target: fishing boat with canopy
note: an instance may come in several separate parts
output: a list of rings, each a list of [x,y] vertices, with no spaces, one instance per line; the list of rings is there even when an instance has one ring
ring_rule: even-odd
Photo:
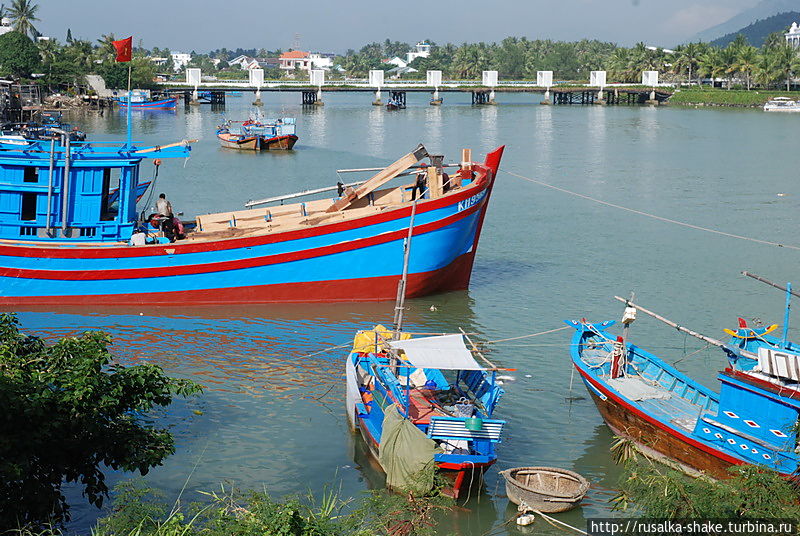
[[[223,148],[258,151],[275,150],[292,150],[298,139],[296,132],[296,119],[288,117],[268,121],[252,117],[241,123],[238,129],[233,128],[234,121],[227,121],[222,125],[218,127],[216,134]]]
[[[470,151],[463,152],[461,163],[447,164],[440,155],[430,155],[422,145],[384,168],[366,168],[375,174],[367,180],[248,202],[245,209],[206,214],[186,223],[184,239],[146,225],[144,215],[136,204],[143,160],[189,157],[188,142],[147,148],[131,143],[87,143],[67,141],[34,141],[21,145],[0,145],[0,249],[0,304],[17,307],[48,305],[160,305],[391,300],[396,296],[396,283],[404,269],[404,240],[413,233],[417,253],[406,266],[409,297],[467,288],[488,203],[504,148],[491,151],[483,162],[472,162]],[[109,202],[113,189],[119,189],[116,209]],[[401,178],[414,175],[411,185]]]
[[[753,360],[759,361],[760,355],[747,348],[708,337],[673,322],[628,300],[615,297],[626,304],[623,336],[612,335],[608,330],[615,322],[590,323],[585,320],[566,322],[576,329],[571,346],[572,361],[606,423],[618,436],[632,440],[643,454],[676,466],[690,474],[703,473],[716,478],[730,477],[730,466],[749,464],[764,466],[789,476],[798,470],[798,419],[800,415],[800,400],[797,389],[800,378],[778,367],[753,368]],[[720,393],[715,392],[689,377],[646,350],[629,342],[628,329],[636,317],[637,310],[647,314],[684,333],[698,338],[722,351],[731,364],[718,374]],[[788,362],[798,365],[800,355],[793,353]]]
[[[357,332],[352,351],[346,360],[347,412],[351,430],[358,430],[387,477],[387,488],[424,492],[433,486],[434,468],[450,482],[444,492],[456,498],[473,485],[482,482],[483,472],[497,461],[495,446],[500,442],[505,421],[492,418],[495,408],[504,391],[496,382],[497,368],[487,361],[485,366],[479,363],[465,343],[466,334],[447,334],[414,338],[409,333],[388,330],[379,324],[375,329]]]

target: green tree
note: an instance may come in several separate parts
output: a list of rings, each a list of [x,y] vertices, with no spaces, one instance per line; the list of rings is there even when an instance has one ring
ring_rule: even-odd
[[[773,68],[775,73],[780,75],[785,81],[787,91],[789,92],[793,75],[800,70],[800,61],[794,48],[785,44],[783,46],[770,50],[769,54],[770,58],[770,62]]]
[[[688,44],[677,47],[675,51],[676,55],[675,62],[675,69],[676,74],[687,73],[687,81],[691,86],[693,79],[693,75],[697,73],[698,68],[701,56],[706,52],[706,46],[701,43],[688,43]]]
[[[84,495],[92,504],[100,506],[108,492],[101,466],[145,474],[174,451],[173,439],[168,431],[157,427],[143,418],[153,407],[170,405],[174,395],[189,396],[200,389],[191,381],[166,377],[158,365],[146,364],[126,367],[114,362],[109,350],[110,336],[99,332],[88,332],[79,337],[63,339],[48,347],[41,338],[21,334],[16,316],[4,314],[0,317],[0,422],[0,530],[68,520],[68,506],[61,491],[62,482],[80,482]]]
[[[13,0],[8,10],[8,14],[12,21],[15,30],[25,35],[29,35],[34,38],[40,34],[34,26],[33,23],[40,20],[35,16],[39,6],[35,4],[30,0]]]
[[[27,78],[40,67],[41,63],[39,50],[32,40],[22,33],[16,31],[12,31],[0,36],[0,72],[11,75],[18,78]]]
[[[746,45],[739,49],[734,64],[734,70],[744,76],[746,82],[747,90],[751,89],[754,73],[758,67],[759,54],[758,49],[749,45]]]

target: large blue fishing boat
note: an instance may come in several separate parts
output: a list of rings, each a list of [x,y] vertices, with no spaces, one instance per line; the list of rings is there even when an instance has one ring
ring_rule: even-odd
[[[303,192],[249,204],[250,209],[202,215],[187,225],[184,239],[168,243],[149,243],[177,235],[147,227],[136,204],[141,162],[147,158],[188,157],[190,149],[183,143],[174,146],[138,147],[130,144],[19,140],[14,144],[0,144],[0,303],[6,306],[67,305],[98,305],[363,301],[394,299],[404,264],[404,243],[411,229],[415,250],[408,263],[408,297],[467,288],[483,221],[503,150],[491,151],[481,164],[464,155],[458,164],[444,164],[441,156],[429,155],[422,145],[363,182],[339,186],[339,196],[289,204],[283,202],[310,194]],[[404,174],[417,176],[413,183],[378,189]],[[108,201],[117,186],[120,194],[117,207]],[[338,190],[334,187],[318,189],[316,193]],[[430,164],[419,164],[423,158],[430,158]]]
[[[784,474],[794,474],[798,468],[798,418],[800,414],[800,398],[797,390],[799,378],[780,369],[743,370],[735,365],[744,350],[689,330],[629,302],[623,320],[627,325],[636,315],[629,312],[638,310],[651,315],[686,333],[702,338],[707,343],[721,348],[734,364],[718,374],[721,387],[719,395],[685,375],[649,352],[607,331],[614,321],[591,324],[584,320],[566,322],[576,330],[571,347],[572,360],[603,418],[615,434],[634,441],[642,452],[651,457],[671,463],[691,474],[704,473],[717,478],[729,477],[730,466],[748,463],[765,466]],[[790,360],[797,366],[800,356],[795,353]]]
[[[456,498],[472,484],[480,483],[484,471],[496,461],[495,444],[500,442],[504,421],[492,418],[495,407],[504,391],[496,382],[497,369],[480,366],[466,346],[461,334],[412,338],[405,332],[393,340],[395,334],[378,325],[373,330],[360,332],[355,337],[353,350],[346,360],[347,396],[347,411],[351,429],[360,431],[371,452],[386,473],[388,486],[397,489],[418,485],[418,473],[435,468],[451,481],[451,485],[444,491]]]

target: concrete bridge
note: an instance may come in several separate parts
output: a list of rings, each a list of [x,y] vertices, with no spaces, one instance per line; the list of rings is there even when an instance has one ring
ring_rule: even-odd
[[[672,94],[671,88],[658,83],[657,72],[645,71],[642,84],[605,84],[605,71],[594,71],[589,85],[553,83],[551,71],[539,71],[536,81],[500,81],[497,77],[497,71],[484,71],[482,80],[442,80],[440,71],[428,71],[426,80],[383,80],[383,71],[371,70],[369,79],[352,79],[325,81],[324,71],[312,70],[310,81],[263,80],[263,69],[254,69],[249,72],[250,79],[246,81],[202,80],[199,69],[187,69],[187,80],[183,82],[165,82],[160,84],[164,92],[172,94],[183,94],[187,104],[206,102],[213,104],[224,104],[226,94],[232,92],[247,92],[255,94],[255,105],[261,104],[261,92],[301,92],[303,104],[318,105],[323,104],[323,92],[366,92],[375,94],[373,104],[381,105],[382,91],[388,92],[391,100],[404,106],[406,93],[432,93],[431,105],[442,104],[440,93],[472,93],[472,104],[496,104],[496,93],[544,93],[543,104],[632,104],[643,103],[656,104],[666,101]]]

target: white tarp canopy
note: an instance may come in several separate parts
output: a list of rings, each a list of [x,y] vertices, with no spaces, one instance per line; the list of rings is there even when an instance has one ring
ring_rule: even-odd
[[[453,370],[483,370],[482,366],[477,363],[465,345],[462,335],[449,335],[394,341],[388,342],[391,347],[397,349],[402,349],[408,359],[415,367],[422,368]]]

